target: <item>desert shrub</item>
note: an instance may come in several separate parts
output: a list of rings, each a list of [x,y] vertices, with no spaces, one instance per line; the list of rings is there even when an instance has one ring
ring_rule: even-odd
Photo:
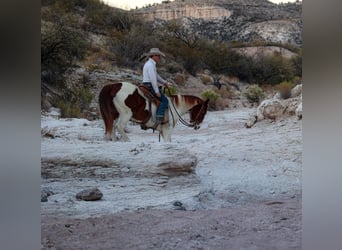
[[[227,86],[223,86],[221,89],[217,90],[216,89],[216,93],[217,93],[221,96],[219,97],[226,98],[231,98],[233,95],[231,88]]]
[[[97,69],[106,71],[110,71],[112,67],[112,54],[107,51],[103,49],[99,49],[95,50],[91,53],[83,60],[83,64],[89,71],[93,71]]]
[[[194,48],[198,47],[198,43],[200,39],[196,33],[189,30],[184,27],[181,20],[180,20],[175,19],[165,23],[160,31],[159,30],[160,38],[162,38],[166,36],[174,41],[177,41],[177,43],[188,48]]]
[[[191,75],[195,76],[198,71],[202,68],[201,57],[201,53],[198,49],[194,48],[190,48],[185,46],[182,46],[177,50],[176,55],[178,58],[179,63],[183,65],[183,66]]]
[[[140,24],[132,26],[130,30],[120,31],[112,31],[110,35],[109,44],[109,50],[113,55],[115,63],[119,66],[124,66],[133,68],[138,66],[139,59],[145,52],[149,51],[151,47],[158,47],[162,49],[160,45],[155,40],[153,33],[153,29],[149,27],[149,24],[143,25]]]
[[[290,97],[291,95],[291,91],[294,86],[294,84],[293,83],[288,81],[283,81],[285,82],[282,82],[277,85],[276,84],[276,89],[277,89],[279,93],[281,98],[286,99]]]
[[[93,98],[93,93],[92,95],[91,91],[89,87],[80,88],[74,87],[69,91],[67,91],[63,97],[63,98],[58,99],[54,105],[59,108],[60,108],[61,112],[61,117],[64,118],[70,118],[74,117],[79,118],[83,117],[83,110],[88,109],[89,105]]]
[[[297,77],[301,77],[302,75],[302,53],[300,52],[299,54],[291,59],[291,62],[293,66],[294,70],[294,75]]]
[[[88,45],[83,34],[78,30],[68,27],[65,23],[60,23],[49,29],[45,30],[41,35],[41,82],[42,80],[41,89],[42,98],[46,93],[46,92],[52,88],[62,89],[65,88],[65,74],[68,69],[72,68],[77,60],[83,59],[88,49]]]
[[[157,28],[155,33],[156,37],[163,45],[172,56],[175,61],[183,66],[190,74],[195,76],[198,71],[203,67],[202,58],[203,47],[201,39],[193,32],[186,30],[180,22],[179,24],[179,20],[173,20]]]
[[[212,106],[211,106],[213,110],[222,110],[229,107],[229,100],[227,99],[225,99],[221,97],[219,97]]]
[[[249,102],[254,103],[259,103],[265,96],[265,95],[262,89],[259,85],[255,84],[251,85],[241,94],[247,98]]]
[[[295,76],[292,80],[293,84],[296,85],[301,84],[302,80],[303,79],[299,76]]]
[[[113,29],[122,31],[125,30],[130,30],[135,24],[140,23],[139,19],[134,16],[127,13],[128,12],[118,10],[114,10],[102,2],[100,3],[102,4],[94,3],[94,6],[90,5],[86,6],[86,16],[88,21],[88,30],[93,32],[105,34],[109,31]]]
[[[202,98],[206,99],[204,100],[209,99],[210,102],[215,102],[219,97],[219,95],[214,91],[210,89],[209,90],[205,90],[205,91],[201,93]]]
[[[184,85],[186,80],[184,75],[182,74],[176,74],[175,76],[174,74],[173,81],[178,85]]]
[[[211,89],[204,91],[201,95],[202,98],[206,100],[207,99],[209,99],[209,110],[221,110],[228,107],[229,105],[229,100],[227,99],[222,98],[222,96],[218,93]]]
[[[184,71],[183,70],[183,68],[181,66],[174,63],[169,63],[165,65],[166,70],[170,73],[173,74],[180,72]]]
[[[199,76],[201,81],[205,84],[213,83],[212,82],[212,77],[206,74],[202,74]]]
[[[56,107],[57,107],[60,109],[61,113],[61,117],[64,118],[76,118],[81,117],[81,111],[80,107],[76,106],[72,103],[65,102],[62,100],[58,100],[56,103]]]
[[[206,100],[208,99],[209,101],[209,110],[216,110],[216,102],[219,97],[218,93],[217,95],[213,90],[208,90],[204,91],[201,95],[202,98]]]
[[[257,58],[253,59],[253,65],[251,65],[252,77],[252,81],[259,85],[264,84],[268,84],[275,85],[280,82],[289,80],[294,77],[294,69],[290,59],[285,58],[277,53],[271,56],[263,55],[258,56]]]
[[[207,43],[202,43],[202,57],[201,59],[206,68],[208,68],[212,73],[217,74],[224,73],[229,75],[236,74],[237,70],[237,66],[240,59],[241,59],[241,55],[230,49],[226,43],[218,42],[211,43],[205,42]]]
[[[169,86],[171,87],[165,88],[163,90],[165,94],[165,95],[169,96],[178,94],[177,93],[177,91],[175,87],[173,86]]]

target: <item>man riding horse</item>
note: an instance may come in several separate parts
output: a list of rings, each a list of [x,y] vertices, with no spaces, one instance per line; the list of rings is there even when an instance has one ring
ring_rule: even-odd
[[[152,94],[158,98],[161,102],[157,109],[156,114],[156,122],[152,129],[157,129],[158,125],[163,123],[164,121],[165,110],[167,109],[168,105],[168,100],[163,93],[159,90],[158,85],[158,81],[165,86],[171,86],[171,84],[162,78],[157,72],[156,65],[160,60],[161,56],[165,57],[165,54],[161,52],[158,48],[151,48],[149,52],[144,56],[148,56],[148,60],[145,63],[143,67],[143,84],[149,89]]]

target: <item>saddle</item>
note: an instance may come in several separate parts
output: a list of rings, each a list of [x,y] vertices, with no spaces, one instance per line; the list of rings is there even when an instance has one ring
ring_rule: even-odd
[[[141,127],[141,128],[145,130],[149,128],[146,126],[146,122],[149,120],[152,115],[152,103],[155,103],[156,107],[158,108],[161,102],[158,98],[157,98],[150,92],[149,88],[142,84],[141,84],[138,86],[141,91],[146,99],[148,100],[149,114],[147,118],[142,122]]]
[[[138,86],[140,90],[141,90],[144,95],[144,96],[149,102],[149,111],[151,111],[151,106],[152,102],[154,102],[158,108],[159,104],[160,106],[161,101],[152,94],[149,89],[144,85],[142,84]]]

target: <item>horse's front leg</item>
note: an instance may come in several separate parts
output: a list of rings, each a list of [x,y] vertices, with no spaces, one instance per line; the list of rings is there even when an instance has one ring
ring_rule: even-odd
[[[162,126],[161,131],[161,133],[160,131],[162,137],[165,143],[166,142],[171,142],[171,138],[172,130],[171,126],[168,124],[166,124]]]
[[[123,142],[124,141],[130,141],[125,131],[126,125],[128,122],[130,118],[129,116],[122,116],[121,118],[121,115],[118,121],[116,126],[119,133],[121,134]]]

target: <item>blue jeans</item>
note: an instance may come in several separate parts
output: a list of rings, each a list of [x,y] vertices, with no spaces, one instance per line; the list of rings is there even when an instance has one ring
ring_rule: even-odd
[[[168,106],[168,100],[162,91],[161,90],[159,91],[161,95],[160,100],[161,102],[158,108],[157,107],[156,116],[157,121],[161,121],[162,122],[164,118],[165,112]],[[144,83],[149,89],[152,94],[158,98],[151,84],[149,83]]]

